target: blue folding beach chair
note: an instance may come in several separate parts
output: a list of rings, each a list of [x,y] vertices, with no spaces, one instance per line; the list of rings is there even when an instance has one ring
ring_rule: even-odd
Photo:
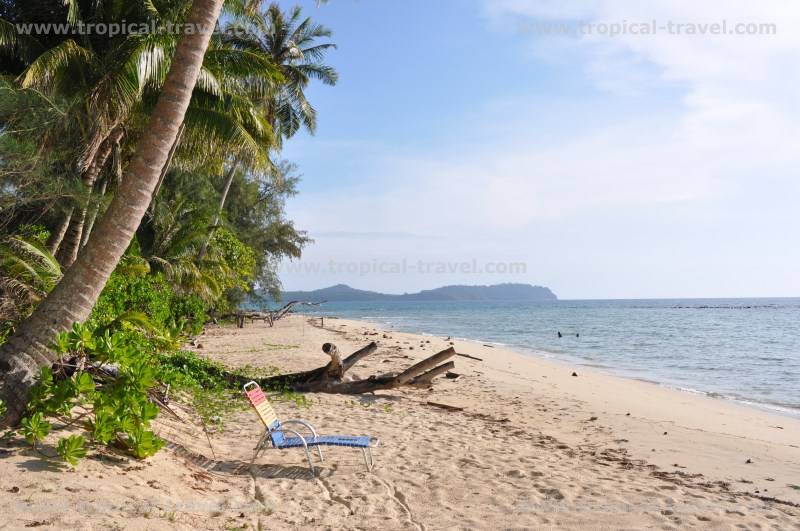
[[[377,438],[366,436],[319,435],[309,422],[301,420],[295,420],[279,421],[276,413],[258,384],[252,380],[243,386],[245,394],[265,426],[265,430],[256,447],[252,463],[269,442],[277,449],[300,448],[304,449],[313,476],[315,472],[309,448],[316,447],[320,461],[323,461],[321,446],[336,446],[356,448],[361,449],[367,470],[371,471],[375,463],[370,449],[377,446],[379,442]],[[306,428],[311,432],[311,436],[304,436],[294,430],[286,428],[286,424],[295,424]],[[287,437],[286,433],[294,436]]]

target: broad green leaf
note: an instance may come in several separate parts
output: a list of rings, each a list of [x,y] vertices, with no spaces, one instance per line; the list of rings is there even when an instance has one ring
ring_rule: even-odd
[[[85,441],[84,437],[79,435],[72,435],[68,437],[60,439],[57,444],[57,451],[60,457],[71,465],[73,466],[77,465],[78,460],[86,456]]]

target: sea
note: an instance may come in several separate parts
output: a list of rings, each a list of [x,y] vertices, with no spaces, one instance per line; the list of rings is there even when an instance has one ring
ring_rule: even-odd
[[[401,331],[447,336],[507,347],[522,353],[554,359],[617,375],[644,380],[684,391],[733,401],[787,415],[800,418],[800,298],[767,298],[759,299],[575,300],[536,302],[490,302],[480,301],[436,302],[327,302],[318,307],[301,307],[300,312],[327,316],[365,320]]]

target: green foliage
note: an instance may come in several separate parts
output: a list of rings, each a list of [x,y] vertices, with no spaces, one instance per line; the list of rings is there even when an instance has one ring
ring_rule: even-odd
[[[221,427],[224,419],[229,413],[243,409],[247,405],[240,398],[241,393],[238,386],[227,381],[223,375],[225,369],[222,365],[187,351],[180,351],[161,356],[160,363],[162,380],[175,388],[188,390],[192,397],[192,404],[205,424]]]
[[[241,242],[229,229],[221,228],[216,230],[209,246],[214,249],[230,270],[230,275],[226,278],[220,279],[223,289],[237,289],[248,291],[250,282],[255,279],[256,263],[255,251]]]
[[[78,460],[86,456],[85,441],[84,437],[79,435],[70,435],[69,437],[61,438],[57,444],[57,451],[59,456],[65,461],[74,466],[78,464]]]
[[[206,306],[197,295],[180,295],[175,292],[162,273],[151,275],[114,272],[110,278],[93,311],[89,322],[101,326],[107,326],[126,315],[132,317],[143,314],[156,329],[181,333],[185,327],[190,332],[195,333],[200,330],[206,319]]]
[[[220,295],[215,302],[215,310],[219,313],[234,312],[244,298],[245,294],[251,291],[251,285],[256,278],[257,268],[257,263],[255,250],[238,239],[233,232],[225,228],[218,228],[209,243],[207,258],[221,266],[208,270],[220,290]]]
[[[51,290],[60,279],[62,273],[58,262],[39,240],[40,235],[34,232],[26,238],[13,236],[3,239],[0,243],[0,321],[12,322],[27,316],[38,302]]]
[[[45,420],[43,415],[40,411],[22,419],[21,425],[22,432],[26,440],[31,444],[35,446],[37,442],[40,442],[44,440],[50,432],[51,428],[51,424]]]
[[[137,458],[147,457],[157,452],[164,444],[148,428],[160,410],[149,398],[149,393],[158,383],[158,365],[155,345],[140,329],[124,328],[112,331],[107,328],[94,328],[76,323],[70,331],[58,335],[54,346],[64,360],[82,360],[79,365],[87,368],[71,375],[55,374],[49,366],[42,369],[37,384],[32,390],[28,406],[30,413],[23,423],[23,432],[30,443],[41,441],[49,432],[50,425],[44,418],[48,416],[61,420],[65,424],[79,424],[93,441],[100,444],[120,444]],[[72,436],[58,442],[58,452],[64,460],[74,465],[85,453],[84,438]],[[102,368],[113,364],[113,372]]]
[[[3,418],[5,415],[7,411],[7,407],[5,403],[1,398],[0,400],[0,418]]]
[[[78,462],[88,443],[122,446],[138,458],[154,454],[163,443],[147,428],[159,411],[147,395],[162,382],[190,390],[204,419],[212,421],[240,404],[238,387],[221,378],[222,368],[189,353],[175,353],[186,334],[199,332],[210,310],[231,311],[257,286],[275,292],[278,287],[276,264],[285,257],[295,258],[310,240],[285,218],[284,201],[295,193],[297,178],[291,165],[275,162],[283,140],[304,127],[313,132],[317,115],[303,94],[312,80],[334,85],[337,74],[322,62],[332,44],[318,42],[331,34],[327,29],[301,17],[299,8],[284,15],[276,5],[264,9],[247,0],[225,1],[229,24],[245,23],[252,33],[237,40],[235,31],[214,35],[184,121],[185,128],[168,172],[126,256],[111,277],[86,325],[77,325],[54,340],[65,369],[44,368],[32,392],[25,433],[35,445],[50,433],[50,419],[85,429],[85,435],[58,441],[59,456],[71,464]],[[11,11],[1,7],[0,44],[0,121],[0,171],[5,178],[0,195],[0,344],[58,281],[62,273],[48,248],[48,237],[69,215],[87,214],[90,226],[115,192],[165,80],[178,38],[174,32],[111,36],[40,35],[28,39],[8,33],[12,23],[32,21],[40,15],[30,2],[13,2]],[[191,2],[86,2],[54,1],[47,21],[182,22]],[[100,171],[95,189],[108,194],[104,199],[86,187],[81,178],[117,131],[122,134]],[[227,202],[219,203],[228,169],[236,169]],[[304,397],[276,387],[283,397],[304,405]],[[197,253],[208,242],[207,253]]]
[[[128,433],[127,444],[134,456],[141,459],[151,456],[158,452],[165,445],[164,441],[156,436],[152,431],[146,430],[141,426],[137,426],[132,431]]]
[[[257,380],[266,376],[276,376],[278,372],[277,368],[255,370],[247,367],[231,372],[222,365],[187,351],[182,351],[160,356],[161,374],[165,382],[177,387],[189,390],[192,394],[195,407],[205,423],[221,425],[223,418],[229,413],[247,407],[246,402],[240,399],[241,390],[238,379],[227,378],[225,373]],[[311,404],[304,394],[295,392],[284,385],[276,385],[266,390],[277,394],[278,399],[292,402],[299,407],[306,407]]]

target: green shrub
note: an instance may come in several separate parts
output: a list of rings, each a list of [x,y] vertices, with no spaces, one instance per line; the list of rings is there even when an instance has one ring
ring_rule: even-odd
[[[46,417],[52,417],[67,425],[77,424],[83,428],[96,444],[121,445],[137,458],[147,457],[157,452],[164,444],[148,427],[160,410],[149,398],[149,393],[157,384],[158,365],[154,344],[139,331],[132,329],[120,329],[112,333],[107,327],[101,331],[76,323],[71,331],[57,335],[55,346],[62,359],[71,361],[64,366],[77,364],[86,368],[71,375],[61,374],[56,375],[50,367],[42,368],[36,385],[32,390],[28,406],[28,414],[22,421],[23,436],[34,446],[48,435],[52,426]],[[58,441],[58,453],[64,460],[73,465],[86,454],[83,436],[71,436]]]
[[[250,290],[252,283],[256,277],[257,267],[256,255],[254,249],[246,245],[241,241],[229,230],[225,228],[218,228],[215,232],[209,247],[224,266],[216,268],[212,271],[215,282],[219,285],[222,295],[216,302],[216,310],[221,313],[234,312]]]
[[[186,325],[189,333],[197,333],[202,327],[207,317],[205,304],[198,295],[177,295],[163,274],[135,274],[128,271],[113,273],[101,295],[88,321],[94,325],[106,325],[121,315],[132,312],[138,312],[146,315],[153,324],[159,327],[173,327]]]

